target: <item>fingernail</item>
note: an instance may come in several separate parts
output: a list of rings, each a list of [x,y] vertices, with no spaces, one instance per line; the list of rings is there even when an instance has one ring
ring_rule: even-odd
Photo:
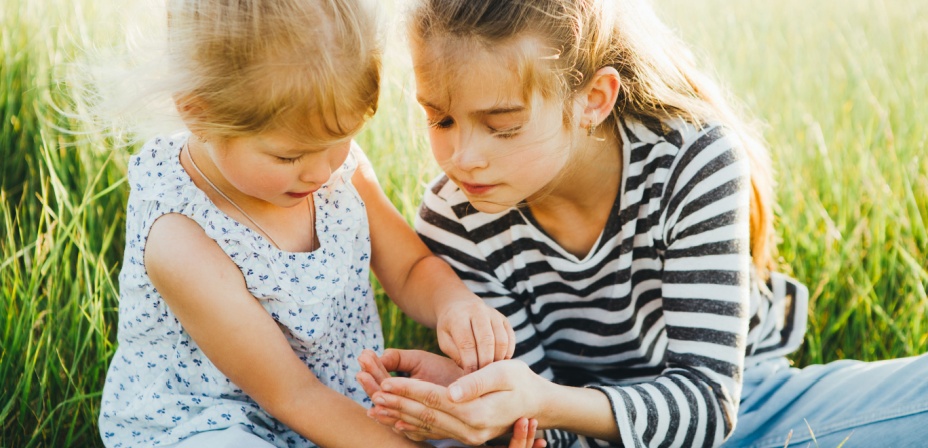
[[[460,387],[456,385],[452,385],[451,387],[450,385],[449,392],[451,397],[453,401],[458,401],[462,398],[463,394],[463,392]]]
[[[385,405],[386,401],[383,397],[379,396],[378,397],[374,399],[375,403],[382,405]]]
[[[383,390],[388,392],[392,390],[392,385],[388,382],[384,382],[381,386],[382,390]]]

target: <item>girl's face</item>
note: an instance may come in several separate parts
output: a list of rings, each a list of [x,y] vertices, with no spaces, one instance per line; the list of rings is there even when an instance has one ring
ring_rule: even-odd
[[[435,53],[443,47],[426,43],[413,51],[417,86],[417,98],[427,114],[431,147],[435,158],[449,178],[459,186],[474,207],[485,213],[501,212],[526,200],[530,201],[544,194],[565,168],[569,159],[572,135],[564,124],[562,103],[537,96],[527,99],[513,62],[507,63],[506,58],[482,49],[464,50],[459,67],[435,69],[437,61],[448,61]],[[534,45],[534,40],[526,40],[520,45]]]
[[[305,203],[305,198],[326,183],[333,172],[343,164],[350,150],[350,140],[327,146],[308,147],[288,137],[283,133],[271,131],[254,136],[234,138],[206,145],[213,163],[227,184],[242,194],[281,207],[290,207]]]

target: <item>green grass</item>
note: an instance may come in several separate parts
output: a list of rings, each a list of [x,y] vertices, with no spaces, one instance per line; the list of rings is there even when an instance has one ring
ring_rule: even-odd
[[[928,167],[928,112],[923,104],[928,97],[928,61],[922,56],[928,48],[928,5],[923,2],[843,1],[699,2],[699,9],[677,0],[661,2],[686,39],[715,64],[720,78],[726,80],[755,116],[767,123],[766,135],[778,175],[777,225],[784,268],[808,285],[811,291],[810,322],[804,349],[792,358],[801,365],[845,358],[873,360],[924,353],[928,347]]]
[[[661,12],[685,36],[759,119],[767,123],[765,132],[779,175],[777,221],[783,269],[808,284],[812,293],[810,326],[803,349],[792,357],[799,366],[844,358],[872,360],[926,352],[928,294],[928,128],[928,58],[928,6],[920,2],[885,2],[874,0],[748,2],[663,0],[658,2]],[[112,150],[114,143],[99,135],[76,137],[59,129],[82,131],[82,124],[58,115],[51,104],[67,104],[68,87],[58,84],[72,59],[92,43],[111,44],[117,31],[103,2],[51,0],[31,2],[13,0],[0,6],[0,295],[0,447],[98,446],[95,423],[103,377],[115,346],[117,275],[120,266],[127,191],[124,180],[127,149]],[[359,140],[372,158],[386,192],[407,217],[411,218],[426,181],[437,172],[426,147],[423,119],[411,102],[411,77],[405,64],[390,63],[380,111]],[[403,318],[393,306],[381,306],[389,346],[434,347],[431,333]]]

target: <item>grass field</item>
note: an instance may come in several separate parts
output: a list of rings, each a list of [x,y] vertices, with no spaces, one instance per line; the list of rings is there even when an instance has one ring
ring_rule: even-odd
[[[783,269],[806,283],[812,292],[810,324],[804,347],[792,357],[798,366],[845,358],[872,360],[928,352],[928,124],[928,3],[852,0],[755,2],[660,0],[657,7],[756,116],[766,124],[765,132],[778,174],[777,223]],[[51,105],[67,103],[68,87],[56,81],[90,43],[112,44],[117,28],[107,2],[48,0],[36,2],[9,0],[0,3],[0,240],[0,447],[100,446],[95,425],[101,388],[115,339],[117,296],[124,222],[126,149],[112,150],[113,142],[100,135],[76,137],[70,132],[83,129],[78,121],[62,117]],[[411,77],[403,63],[390,64],[380,112],[359,139],[373,160],[388,194],[407,217],[412,217],[424,183],[437,170],[428,157],[422,116],[411,102]],[[431,334],[403,318],[394,307],[381,306],[389,346],[432,347]]]

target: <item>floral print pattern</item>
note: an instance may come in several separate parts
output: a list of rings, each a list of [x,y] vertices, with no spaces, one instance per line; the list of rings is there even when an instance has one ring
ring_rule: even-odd
[[[266,238],[221,212],[195,184],[180,164],[179,155],[189,133],[156,138],[144,145],[129,163],[130,198],[128,204],[126,244],[120,280],[118,346],[105,381],[99,426],[105,445],[112,448],[170,445],[196,433],[241,425],[277,447],[309,447],[316,446],[270,416],[215,367],[185,331],[151,283],[143,263],[146,238],[154,221],[167,213],[179,213],[197,222],[241,270],[250,291],[284,332],[295,353],[325,385],[368,407],[369,399],[354,378],[359,369],[356,358],[363,349],[382,350],[381,326],[369,279],[370,237],[365,206],[350,180],[357,166],[356,148],[325,185],[314,193],[317,233],[321,248],[309,253],[294,253],[278,250]]]

